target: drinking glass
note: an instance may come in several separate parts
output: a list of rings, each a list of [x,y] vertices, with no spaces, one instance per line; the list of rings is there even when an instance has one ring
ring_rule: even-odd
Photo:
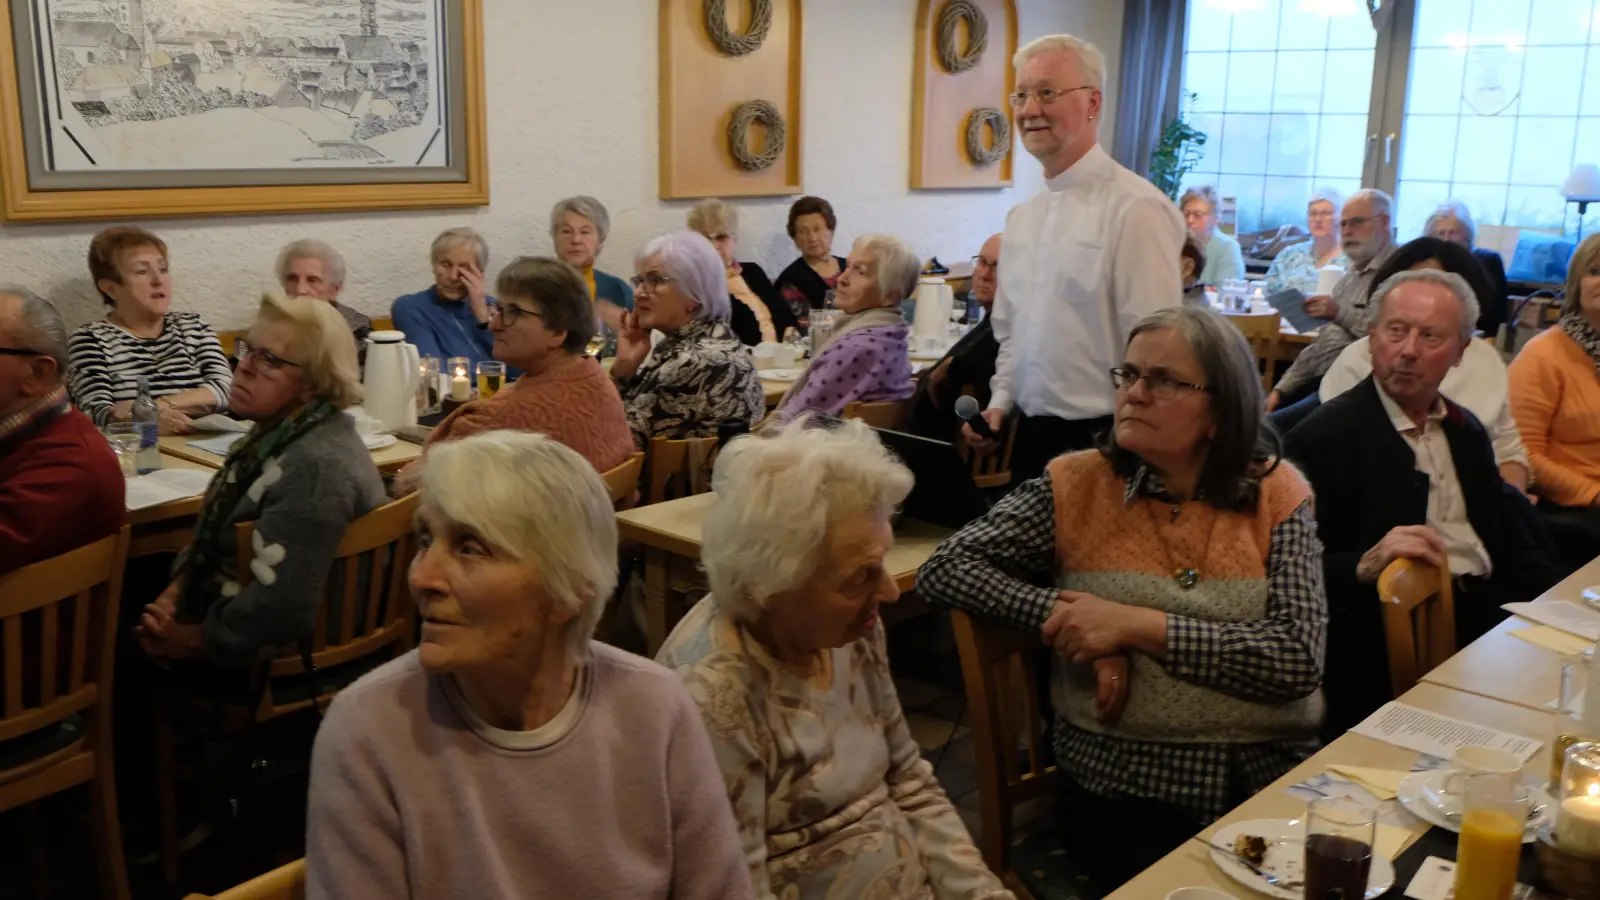
[[[142,435],[140,426],[133,423],[113,423],[106,426],[104,433],[118,460],[122,473],[126,476],[137,476],[137,456],[141,446]]]
[[[420,379],[416,401],[418,416],[434,415],[441,411],[441,387],[440,383],[441,361],[438,357],[427,356],[420,359]]]
[[[602,357],[609,341],[610,329],[605,323],[601,322],[597,326],[596,330],[587,343],[586,354],[597,359]]]
[[[1530,793],[1519,776],[1485,774],[1468,777],[1463,794],[1461,830],[1458,838],[1455,900],[1510,900],[1517,882],[1517,872],[1530,805]]]
[[[1365,896],[1375,838],[1376,810],[1339,796],[1316,799],[1308,807],[1305,852],[1305,899],[1310,900],[1360,900]]]
[[[467,357],[450,357],[447,363],[447,395],[452,402],[462,403],[469,400],[471,383],[469,379],[470,361]]]
[[[505,372],[505,364],[498,361],[480,361],[476,367],[478,392],[480,399],[486,400],[492,398],[503,387]]]

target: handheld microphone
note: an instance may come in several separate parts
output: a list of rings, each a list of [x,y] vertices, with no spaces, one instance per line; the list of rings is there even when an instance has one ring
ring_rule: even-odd
[[[981,413],[977,400],[969,395],[961,395],[954,404],[954,411],[956,415],[967,423],[979,437],[989,440],[997,440],[998,436]]]

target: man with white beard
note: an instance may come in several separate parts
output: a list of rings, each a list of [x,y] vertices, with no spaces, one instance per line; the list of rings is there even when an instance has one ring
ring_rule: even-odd
[[[1014,406],[1019,416],[1012,460],[1014,482],[1039,477],[1049,460],[1066,451],[1088,448],[1110,424],[1116,397],[1108,371],[1119,364],[1128,333],[1147,313],[1181,304],[1180,252],[1187,229],[1175,205],[1149,182],[1115,162],[1098,144],[1097,123],[1103,103],[1104,59],[1098,48],[1069,34],[1039,37],[1015,54],[1016,91],[1010,98],[1025,149],[1043,164],[1048,190],[1018,205],[1008,216],[1001,253],[999,284],[992,313],[999,350],[989,407],[982,415],[997,433]],[[988,446],[968,425],[962,430],[970,444]]]

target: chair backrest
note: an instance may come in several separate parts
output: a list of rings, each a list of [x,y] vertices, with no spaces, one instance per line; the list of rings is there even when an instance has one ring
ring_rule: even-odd
[[[195,894],[188,894],[184,900],[304,900],[306,893],[306,860],[302,858],[259,876],[214,896]]]
[[[414,613],[406,574],[414,553],[413,518],[421,495],[414,493],[374,510],[350,523],[334,554],[330,577],[318,607],[312,635],[312,663],[321,671],[382,652],[392,656],[409,651],[413,639]],[[271,662],[268,672],[269,683],[256,719],[260,722],[312,702],[309,698],[290,703],[275,702],[270,679],[305,674],[298,648],[288,648]],[[249,579],[254,522],[235,526],[241,580]],[[365,575],[365,597],[358,595]],[[331,685],[322,695],[336,693]],[[338,620],[330,627],[330,617]]]
[[[872,427],[893,430],[902,430],[909,414],[910,405],[909,401],[890,401],[867,403],[857,401],[847,404],[842,413],[841,418],[862,420]]]
[[[1275,382],[1273,368],[1279,355],[1279,346],[1281,339],[1281,317],[1277,312],[1259,315],[1228,315],[1227,317],[1242,333],[1251,347],[1262,375],[1263,388],[1269,391]]]
[[[96,707],[89,728],[95,731],[110,728],[109,704],[117,621],[130,529],[126,524],[118,533],[72,551],[23,567],[0,578],[0,744],[58,723],[77,712]]]
[[[231,358],[237,358],[237,343],[246,337],[248,330],[230,330],[216,332],[217,337],[223,349],[225,355]]]
[[[1041,667],[1048,659],[1048,652],[1036,635],[995,628],[956,609],[951,614],[972,721],[980,795],[981,837],[979,848],[988,867],[1009,883],[1008,850],[1012,842],[1012,812],[1018,804],[1053,791],[1058,774],[1050,753],[1039,689]]]
[[[633,454],[625,461],[612,469],[602,473],[612,504],[616,509],[624,509],[632,504],[638,488],[646,454],[641,451]]]
[[[376,317],[371,319],[371,324],[372,330],[377,331],[393,330],[393,318],[386,316]]]
[[[998,446],[991,450],[983,451],[976,450],[958,435],[953,442],[959,457],[970,462],[974,484],[981,489],[1005,487],[1011,480],[1011,462],[1019,416],[1010,416],[1000,433]]]
[[[648,474],[648,488],[645,499],[648,505],[710,491],[711,459],[719,441],[717,437],[696,438],[677,440],[657,437],[651,440],[647,454],[645,468]]]
[[[1451,576],[1448,569],[1399,558],[1380,572],[1377,589],[1382,607],[1391,678],[1394,696],[1398,697],[1413,687],[1422,676],[1456,654],[1456,641]]]

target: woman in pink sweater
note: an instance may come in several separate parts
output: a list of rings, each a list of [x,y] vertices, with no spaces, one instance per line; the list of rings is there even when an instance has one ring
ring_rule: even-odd
[[[1534,467],[1534,489],[1541,499],[1539,506],[1567,566],[1581,566],[1600,554],[1600,376],[1600,235],[1593,235],[1581,243],[1571,258],[1560,324],[1534,337],[1509,366],[1509,398],[1512,411]]]
[[[596,313],[581,275],[567,263],[546,257],[520,257],[501,271],[495,288],[500,301],[492,307],[489,328],[494,336],[494,357],[525,373],[490,399],[470,401],[449,415],[428,437],[428,448],[489,430],[539,431],[577,451],[600,473],[619,466],[635,451],[618,390],[596,360],[584,352],[597,327]],[[404,469],[396,480],[397,495],[414,491],[427,455]]]
[[[694,703],[671,671],[590,639],[616,581],[614,513],[599,475],[573,451],[542,435],[498,430],[437,447],[423,477],[417,530],[418,552],[409,569],[409,585],[423,620],[420,649],[382,666],[340,693],[328,711],[314,746],[307,828],[307,896],[313,900],[464,898],[495,900],[566,897],[641,900],[746,900],[753,897],[744,856],[710,743]]]

